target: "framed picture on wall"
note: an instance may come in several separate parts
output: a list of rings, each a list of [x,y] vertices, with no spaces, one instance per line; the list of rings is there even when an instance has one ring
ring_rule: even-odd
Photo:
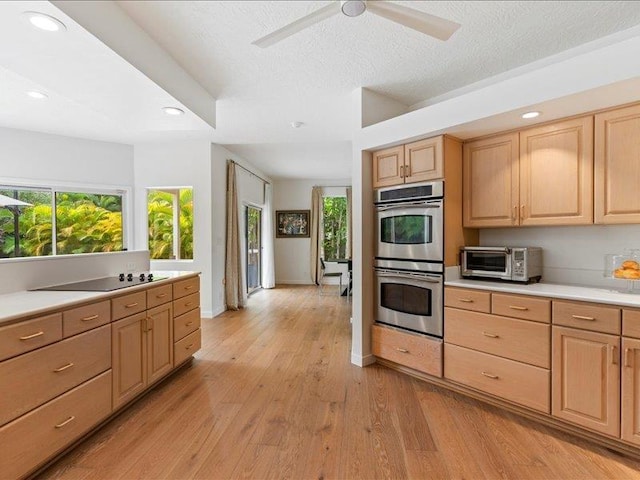
[[[278,210],[276,213],[276,238],[287,238],[310,237],[310,227],[309,222],[310,214],[310,210]]]

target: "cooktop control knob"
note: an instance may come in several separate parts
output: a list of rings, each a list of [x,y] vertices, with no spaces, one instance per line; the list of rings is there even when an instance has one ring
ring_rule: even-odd
[[[147,277],[149,282],[153,281],[153,274],[151,273],[149,273]]]
[[[125,275],[124,273],[120,273],[119,275],[119,279],[120,281],[124,281],[125,279]]]
[[[143,273],[142,272],[139,276],[139,280],[142,281],[146,280],[145,279],[145,274]]]
[[[127,276],[127,280],[129,281],[133,281],[133,274],[131,273],[130,272]]]

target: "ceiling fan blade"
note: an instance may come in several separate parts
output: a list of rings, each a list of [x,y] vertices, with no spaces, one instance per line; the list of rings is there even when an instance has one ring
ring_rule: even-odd
[[[251,43],[260,47],[265,48],[278,42],[302,30],[336,14],[341,12],[340,2],[332,1],[330,4],[283,27]]]
[[[371,0],[367,2],[367,11],[387,19],[441,40],[448,40],[451,36],[461,25],[455,22],[410,8],[380,0]]]

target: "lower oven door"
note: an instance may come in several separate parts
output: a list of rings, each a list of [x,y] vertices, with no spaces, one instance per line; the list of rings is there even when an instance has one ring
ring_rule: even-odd
[[[439,337],[443,336],[443,280],[442,275],[411,272],[405,272],[382,269],[376,269],[375,273],[377,278],[377,312],[376,321],[382,323],[407,329]]]

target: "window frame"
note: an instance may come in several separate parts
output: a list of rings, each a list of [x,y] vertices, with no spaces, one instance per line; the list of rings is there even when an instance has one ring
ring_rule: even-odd
[[[346,193],[332,194],[327,194],[323,192],[322,197],[322,221],[321,230],[322,236],[321,240],[322,250],[322,258],[326,260],[327,259],[326,254],[324,250],[324,246],[326,239],[325,229],[324,200],[326,198],[345,198],[345,222],[348,218],[348,207],[346,204],[346,200],[347,196]],[[345,257],[336,257],[339,258],[347,258],[348,253],[346,250],[349,241],[348,236],[348,230],[345,233]]]
[[[133,237],[131,233],[133,229],[130,200],[132,193],[132,187],[124,186],[93,184],[95,185],[80,184],[69,182],[51,182],[0,177],[0,190],[29,190],[46,191],[51,194],[52,222],[52,248],[51,255],[28,257],[11,257],[0,259],[5,260],[21,258],[45,258],[57,256],[80,255],[71,253],[67,254],[58,254],[57,249],[57,229],[56,206],[56,193],[73,193],[120,196],[122,200],[121,206],[122,222],[122,251],[132,250]],[[112,252],[91,252],[96,254],[103,253],[114,253]]]
[[[155,258],[149,257],[152,262],[193,262],[195,258],[195,232],[194,228],[195,218],[194,186],[169,186],[153,187],[147,186],[145,189],[145,240],[146,244],[145,248],[151,253],[151,248],[149,236],[149,192],[156,191],[172,194],[173,235],[172,250],[175,258]],[[191,190],[193,206],[192,219],[192,258],[180,258],[181,237],[180,220],[180,194],[181,190]]]

